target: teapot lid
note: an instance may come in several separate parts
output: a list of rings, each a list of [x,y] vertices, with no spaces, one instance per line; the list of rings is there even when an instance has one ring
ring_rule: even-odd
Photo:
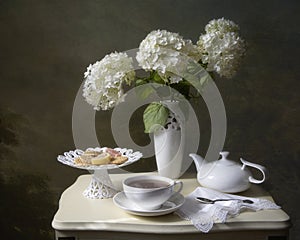
[[[220,151],[220,155],[223,157],[219,160],[218,159],[218,164],[224,166],[228,166],[237,165],[237,163],[231,160],[227,159],[227,157],[229,154],[229,152],[227,151],[222,151],[221,153]]]

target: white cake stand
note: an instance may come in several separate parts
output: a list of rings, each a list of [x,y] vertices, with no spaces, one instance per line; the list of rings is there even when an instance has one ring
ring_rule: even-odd
[[[119,165],[113,164],[102,165],[96,166],[98,165],[92,165],[82,166],[75,164],[74,160],[81,155],[85,151],[78,149],[72,151],[66,152],[65,151],[64,155],[59,155],[57,158],[58,161],[66,165],[76,168],[88,170],[92,173],[92,179],[88,187],[83,193],[84,196],[88,198],[95,199],[112,198],[118,191],[114,186],[112,182],[108,173],[108,169],[112,169],[119,168],[129,165],[137,161],[142,157],[142,153],[138,152],[133,152],[133,149],[119,148],[113,148],[118,151],[122,154],[122,156],[127,156],[128,160],[124,163]],[[102,151],[106,149],[106,147],[101,148],[89,148],[86,150],[97,151]]]

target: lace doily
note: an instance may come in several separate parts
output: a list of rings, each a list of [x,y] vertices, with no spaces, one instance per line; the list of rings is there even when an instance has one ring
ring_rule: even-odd
[[[221,193],[207,188],[199,187],[186,197],[184,205],[178,210],[176,212],[179,216],[186,220],[190,220],[197,229],[203,232],[209,232],[212,227],[214,223],[223,223],[230,217],[235,217],[240,213],[242,209],[249,209],[253,211],[256,211],[264,209],[279,209],[280,207],[273,202],[265,199],[257,198],[253,198],[236,195]],[[196,200],[196,197],[202,197],[210,199],[221,199],[232,198],[241,200],[246,198],[252,200],[253,204],[245,203],[241,201],[231,201],[217,202],[213,204],[203,204]]]

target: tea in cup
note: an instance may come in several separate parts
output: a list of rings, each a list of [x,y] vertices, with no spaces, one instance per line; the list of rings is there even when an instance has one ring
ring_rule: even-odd
[[[164,177],[155,175],[147,175],[145,176],[138,176],[126,178],[123,182],[123,189],[126,196],[129,199],[133,202],[140,208],[144,210],[155,210],[160,208],[163,203],[164,203],[173,195],[180,192],[182,189],[183,185],[182,181],[174,180]],[[175,188],[179,188],[176,191]]]

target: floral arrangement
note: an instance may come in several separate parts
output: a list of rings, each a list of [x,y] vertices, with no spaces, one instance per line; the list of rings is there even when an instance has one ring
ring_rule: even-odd
[[[93,106],[95,110],[108,110],[113,108],[119,103],[123,101],[125,94],[123,88],[124,84],[137,86],[142,84],[151,83],[156,83],[171,87],[178,91],[188,99],[191,97],[189,91],[192,86],[190,82],[169,70],[176,66],[177,69],[186,68],[186,63],[181,56],[188,56],[203,67],[207,72],[211,73],[215,72],[222,77],[229,78],[233,77],[239,66],[242,58],[245,52],[245,44],[243,39],[239,35],[239,26],[232,21],[221,18],[222,19],[212,20],[205,26],[205,33],[200,35],[199,39],[195,45],[191,40],[185,39],[177,33],[169,32],[165,30],[157,30],[150,32],[140,44],[136,59],[140,67],[150,74],[146,77],[140,78],[136,76],[133,66],[133,59],[129,57],[126,53],[119,53],[115,52],[105,56],[102,60],[88,66],[87,70],[84,75],[85,80],[83,91],[83,95],[87,102]],[[145,110],[144,114],[145,132],[147,133],[155,131],[151,126],[158,124],[163,126],[166,122],[169,113],[167,108],[160,103],[155,102],[150,104]]]

